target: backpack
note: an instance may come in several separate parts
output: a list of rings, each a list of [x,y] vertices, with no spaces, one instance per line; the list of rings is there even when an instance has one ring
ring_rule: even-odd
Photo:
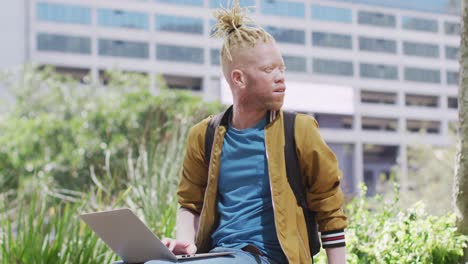
[[[309,240],[309,249],[312,257],[320,251],[321,244],[320,243],[316,218],[316,212],[308,210],[306,198],[306,191],[302,182],[302,176],[300,172],[300,166],[296,151],[296,146],[294,136],[296,113],[293,112],[283,111],[285,142],[285,147],[284,151],[287,176],[289,184],[295,195],[298,205],[303,209]],[[211,153],[215,130],[219,125],[225,113],[224,111],[212,117],[209,122],[205,135],[205,163],[209,166],[211,157]]]

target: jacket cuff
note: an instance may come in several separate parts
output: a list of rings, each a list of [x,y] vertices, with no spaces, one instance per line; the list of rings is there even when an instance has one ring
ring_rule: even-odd
[[[328,248],[343,247],[346,245],[345,242],[345,234],[344,229],[340,229],[340,230],[329,231],[325,232],[321,232],[321,236],[322,246],[324,249]]]

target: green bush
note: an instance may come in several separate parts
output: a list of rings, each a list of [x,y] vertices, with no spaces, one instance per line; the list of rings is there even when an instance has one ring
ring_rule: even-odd
[[[200,98],[181,91],[172,91],[162,88],[158,96],[152,95],[146,87],[135,87],[128,89],[134,83],[141,83],[122,73],[109,75],[114,77],[107,88],[97,88],[90,84],[79,85],[71,80],[61,81],[65,79],[49,70],[38,71],[25,69],[20,79],[32,80],[40,97],[31,92],[29,88],[17,88],[16,95],[20,99],[11,114],[5,117],[0,127],[0,177],[3,181],[2,187],[5,189],[17,186],[18,180],[22,177],[47,174],[52,176],[54,180],[60,187],[77,190],[85,190],[90,185],[92,172],[99,177],[106,175],[118,182],[126,173],[128,154],[137,157],[142,145],[151,161],[156,154],[157,146],[163,141],[171,140],[177,127],[189,127],[206,116],[220,110],[220,104],[208,104]],[[105,89],[105,93],[96,93],[95,89]],[[31,80],[24,85],[33,85]],[[71,93],[70,89],[81,89]],[[107,162],[112,159],[112,166]]]
[[[399,194],[396,187],[395,198],[390,201],[384,201],[381,197],[369,198],[364,198],[366,190],[364,186],[362,193],[346,206],[346,213],[349,217],[349,226],[346,230],[347,258],[348,263],[441,263],[448,264],[461,262],[463,254],[463,248],[467,247],[468,237],[456,233],[455,215],[450,213],[442,216],[428,215],[422,203],[417,203],[408,209],[402,210],[399,205]],[[326,263],[323,251],[317,257],[317,263]]]

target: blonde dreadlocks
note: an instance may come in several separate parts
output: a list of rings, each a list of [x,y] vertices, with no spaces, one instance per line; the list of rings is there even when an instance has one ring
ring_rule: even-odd
[[[234,50],[245,47],[254,47],[258,40],[262,40],[263,42],[274,41],[273,37],[262,28],[255,26],[248,26],[249,23],[251,25],[255,23],[247,16],[248,8],[241,8],[238,0],[232,0],[230,9],[222,8],[214,12],[217,22],[214,27],[215,31],[213,35],[215,37],[223,38],[224,40],[221,51],[221,60],[223,65],[233,61],[232,54]]]

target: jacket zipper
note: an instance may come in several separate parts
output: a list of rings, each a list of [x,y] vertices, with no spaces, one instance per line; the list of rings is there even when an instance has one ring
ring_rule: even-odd
[[[208,166],[207,185],[205,189],[205,191],[203,203],[202,208],[200,214],[200,218],[202,217],[205,210],[205,206],[207,197],[208,189],[210,182],[211,170],[212,166],[211,163],[214,153],[214,147],[216,143],[217,137],[218,139],[217,135],[218,127],[216,127],[214,135],[214,139],[212,144],[210,160]],[[197,237],[200,232],[200,228],[202,225],[202,219],[199,219],[198,227],[197,232]],[[201,241],[204,243],[205,243],[205,241]]]
[[[277,222],[275,215],[275,205],[273,196],[272,183],[270,175],[269,163],[268,146],[267,141],[266,128],[264,133],[265,135],[265,149],[268,168],[268,175],[270,186],[270,193],[272,202],[273,212],[273,217],[275,224],[275,229],[276,227],[276,220]],[[280,247],[285,255],[286,255],[284,248],[278,236],[278,230],[276,230],[278,241],[280,245]],[[286,257],[287,259],[287,256]]]

